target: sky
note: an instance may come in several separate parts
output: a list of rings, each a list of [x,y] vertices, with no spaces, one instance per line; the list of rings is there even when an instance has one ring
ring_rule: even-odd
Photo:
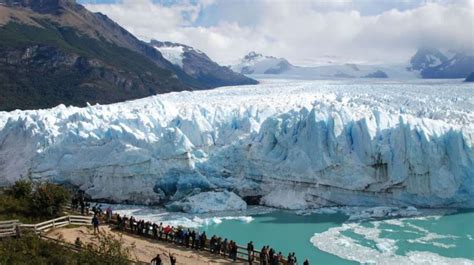
[[[472,52],[474,48],[474,0],[313,0],[134,0],[77,0],[91,11],[104,13],[142,40],[147,41],[153,39],[183,43],[203,51],[212,59],[223,65],[235,64],[246,54],[253,51],[267,55],[286,58],[293,64],[306,66],[333,63],[406,63],[419,47],[433,47],[443,50],[466,51]]]

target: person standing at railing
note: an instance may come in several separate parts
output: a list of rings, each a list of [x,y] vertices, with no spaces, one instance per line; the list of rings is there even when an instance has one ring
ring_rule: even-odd
[[[205,246],[207,239],[206,232],[205,234],[204,230],[200,236],[200,238],[199,249],[203,250],[205,247]]]
[[[193,249],[197,249],[197,241],[196,234],[195,230],[193,230],[190,232],[191,248]]]
[[[121,230],[122,230],[122,218],[118,213],[116,216],[116,221],[117,219],[116,224],[118,229]]]
[[[134,218],[132,215],[129,220],[129,226],[132,233],[134,230]]]
[[[81,210],[81,215],[84,215],[85,209],[85,205],[84,196],[82,193],[79,198],[79,202]]]
[[[273,248],[270,248],[268,253],[269,259],[269,264],[273,265],[273,261],[275,257],[275,252]],[[267,246],[267,250],[269,247],[270,246]]]
[[[94,232],[94,234],[96,234],[96,230],[98,234],[99,230],[99,220],[97,216],[98,215],[94,215],[91,222],[93,226]]]
[[[152,227],[153,238],[156,239],[158,238],[158,226],[155,222],[154,224],[153,222]]]
[[[295,252],[293,252],[292,255],[294,260],[294,264],[297,265],[298,263],[297,258],[295,254]]]
[[[209,242],[209,250],[212,254],[214,252],[215,246],[215,242],[216,238],[214,234],[210,239]]]
[[[281,252],[279,252],[278,255],[277,254],[273,261],[273,265],[280,265],[280,262],[283,261],[283,256]]]
[[[296,265],[296,259],[294,251],[293,253],[289,253],[287,259],[287,265]]]
[[[248,255],[248,263],[249,265],[253,265],[254,259],[254,255],[250,255],[249,257]]]
[[[266,252],[266,248],[267,247],[263,246],[260,252],[260,265],[267,265]]]
[[[145,235],[148,236],[149,236],[149,232],[151,224],[148,220],[146,223],[145,221]]]
[[[251,260],[253,260],[254,250],[254,248],[253,241],[250,241],[247,245],[248,258],[249,262]]]
[[[185,242],[186,248],[189,248],[190,244],[191,236],[191,231],[189,228],[185,234]]]
[[[221,245],[221,250],[222,252],[224,257],[225,257],[227,252],[228,252],[228,240],[229,239],[225,238]]]
[[[159,239],[162,239],[163,233],[163,228],[164,230],[163,224],[161,221],[159,227],[158,225]]]
[[[237,252],[238,250],[236,242],[232,241],[231,240],[232,245],[231,246],[230,251],[232,255],[232,260],[235,262],[237,258]]]
[[[128,229],[127,228],[127,224],[129,221],[129,219],[125,214],[122,219],[122,228],[121,226],[122,230]]]
[[[85,202],[85,214],[88,215],[89,215],[90,203],[89,202]]]
[[[106,212],[106,222],[109,223],[110,223],[111,219],[112,219],[112,215],[113,213],[111,207],[109,207],[111,206],[107,207]]]
[[[77,196],[73,196],[71,202],[71,208],[74,212],[78,207],[78,200]]]

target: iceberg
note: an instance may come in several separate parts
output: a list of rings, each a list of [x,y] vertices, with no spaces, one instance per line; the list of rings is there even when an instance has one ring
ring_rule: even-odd
[[[215,202],[223,197],[236,202],[234,195],[243,199],[260,198],[260,203],[281,208],[298,209],[340,205],[355,206],[474,207],[474,92],[469,84],[456,81],[420,80],[398,82],[393,80],[310,81],[298,80],[263,80],[261,85],[251,86],[225,87],[212,90],[163,94],[137,100],[107,105],[97,105],[80,108],[61,105],[52,109],[0,112],[0,185],[9,185],[21,178],[71,184],[83,190],[94,199],[145,204],[180,204],[181,209],[202,209],[192,201],[202,194],[215,194]],[[228,206],[238,208],[245,205],[240,202]]]
[[[202,192],[195,195],[189,196],[184,199],[180,201],[175,201],[166,206],[170,210],[196,214],[201,213],[206,213],[218,211],[238,211],[247,209],[247,204],[238,196],[235,193],[227,191],[217,192],[212,191],[210,192]]]

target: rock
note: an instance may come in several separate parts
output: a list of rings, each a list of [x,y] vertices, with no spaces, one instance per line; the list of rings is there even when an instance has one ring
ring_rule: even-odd
[[[421,77],[426,78],[464,78],[474,71],[474,55],[466,52],[452,52],[450,58],[437,49],[433,48],[420,48],[417,52],[411,59],[409,69],[420,72]]]
[[[388,75],[384,72],[380,70],[376,70],[378,71],[371,73],[364,76],[364,78],[388,78]]]
[[[473,72],[468,76],[466,77],[465,82],[474,82],[474,72]]]

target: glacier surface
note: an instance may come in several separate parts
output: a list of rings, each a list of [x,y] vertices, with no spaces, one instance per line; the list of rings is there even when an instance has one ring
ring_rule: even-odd
[[[113,200],[117,202],[156,203],[182,202],[190,211],[208,209],[195,200],[200,193],[229,191],[228,195],[236,202],[232,207],[244,207],[229,192],[242,198],[261,198],[263,204],[292,209],[337,205],[370,206],[387,205],[425,207],[474,207],[474,86],[455,80],[373,81],[361,80],[327,81],[264,80],[256,86],[223,87],[216,90],[172,93],[117,104],[88,106],[83,108],[61,106],[44,110],[0,112],[0,185],[8,185],[20,178],[47,180],[78,186],[93,198]]]

